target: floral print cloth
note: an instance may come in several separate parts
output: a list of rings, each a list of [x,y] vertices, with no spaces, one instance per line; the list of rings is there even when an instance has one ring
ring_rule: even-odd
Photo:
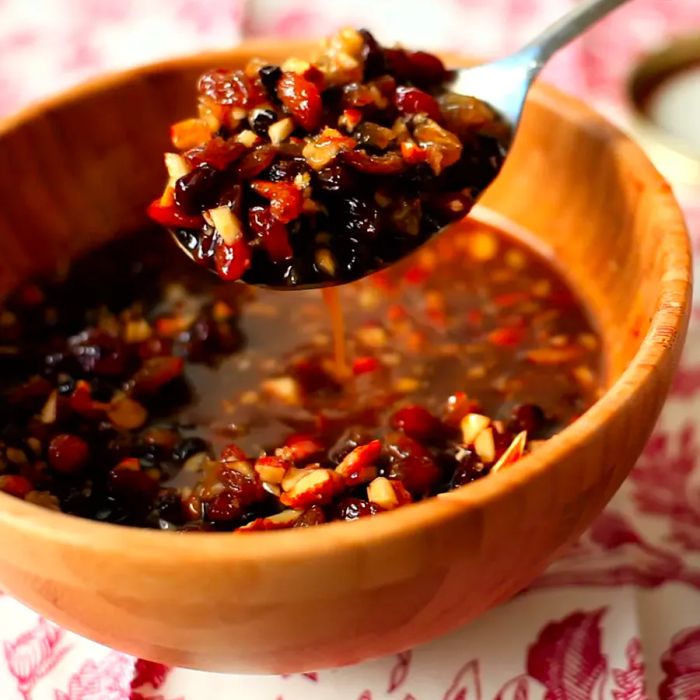
[[[0,700],[645,700],[700,700],[700,306],[695,308],[683,361],[658,426],[633,474],[586,534],[528,590],[455,633],[411,651],[344,669],[280,677],[227,676],[165,667],[102,647],[52,625],[8,596],[0,596]],[[0,0],[0,115],[101,72],[187,52],[226,47],[245,35],[319,35],[345,24],[369,26],[383,42],[402,39],[407,44],[455,49],[478,55],[498,55],[519,44],[572,3],[567,0],[363,0],[333,3],[307,0]],[[670,35],[700,28],[700,4],[695,0],[635,0],[558,56],[547,70],[548,78],[625,118],[621,100],[624,77],[636,56]],[[700,245],[700,193],[684,190],[682,196],[696,247]]]

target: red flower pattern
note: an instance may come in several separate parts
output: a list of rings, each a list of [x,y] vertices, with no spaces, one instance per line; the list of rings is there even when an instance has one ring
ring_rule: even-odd
[[[13,640],[4,642],[4,654],[9,672],[16,680],[19,693],[25,698],[29,698],[33,686],[56,665],[67,651],[69,647],[57,648],[63,637],[62,630],[41,617],[36,625]]]
[[[700,700],[700,627],[696,627],[680,633],[673,638],[671,646],[662,658],[662,667],[665,677],[659,688],[659,700]]]

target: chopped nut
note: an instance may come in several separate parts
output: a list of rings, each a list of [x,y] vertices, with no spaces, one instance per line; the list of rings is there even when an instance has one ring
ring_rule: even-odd
[[[287,491],[281,496],[280,500],[285,505],[297,508],[304,508],[314,504],[321,504],[329,502],[344,486],[344,479],[333,470],[318,468],[304,475]]]
[[[302,398],[301,387],[297,381],[291,377],[280,377],[264,380],[261,384],[261,388],[264,393],[284,403],[291,405],[298,405]]]
[[[280,458],[275,456],[266,456],[258,457],[255,464],[255,470],[262,481],[274,484],[281,484],[288,469],[291,468],[291,464]]]
[[[496,238],[493,234],[483,231],[478,231],[470,235],[468,239],[468,251],[474,259],[484,262],[491,260],[496,256],[498,252],[499,244]]]
[[[380,440],[374,440],[367,444],[358,446],[349,453],[338,465],[335,471],[346,479],[351,479],[359,477],[363,482],[369,474],[375,462],[379,458],[382,448]]]
[[[304,511],[300,509],[288,509],[279,513],[262,518],[258,518],[239,528],[239,531],[271,530],[289,528],[300,518]]]
[[[519,459],[523,455],[527,437],[526,431],[522,431],[514,438],[512,442],[492,468],[490,472],[495,472],[506,466],[510,465]]]
[[[190,172],[191,167],[187,160],[181,155],[173,153],[166,153],[164,156],[166,168],[170,179],[170,186],[173,186],[177,180]]]
[[[490,463],[494,461],[496,457],[496,452],[494,439],[492,429],[488,427],[479,432],[474,441],[474,448],[481,460],[485,463]]]
[[[40,491],[32,490],[27,493],[25,497],[25,501],[49,509],[49,510],[60,511],[60,502],[56,496],[47,491]]]
[[[254,147],[257,143],[261,141],[260,137],[256,133],[251,130],[245,130],[236,135],[235,140],[240,143],[249,148]]]
[[[391,510],[412,501],[411,497],[400,482],[388,479],[385,477],[377,477],[368,485],[367,492],[368,500],[386,510]]]
[[[282,71],[297,73],[302,75],[308,71],[311,67],[311,65],[308,61],[293,57],[290,57],[283,62],[281,66]]]
[[[16,464],[26,464],[28,460],[24,450],[18,448],[12,447],[6,447],[6,457],[9,462]]]
[[[292,119],[288,117],[286,117],[272,124],[268,129],[268,135],[272,144],[275,145],[279,145],[290,136],[294,129],[294,123]]]
[[[388,336],[386,330],[379,326],[371,325],[373,326],[365,326],[358,328],[355,332],[355,336],[358,342],[368,348],[379,349],[385,347],[388,342]]]
[[[206,452],[199,452],[188,458],[184,463],[182,468],[184,472],[193,473],[201,472],[205,464],[209,459],[209,458]]]
[[[413,377],[399,377],[394,383],[394,387],[398,392],[407,394],[412,393],[416,391],[420,388],[420,382]]]
[[[468,413],[460,422],[460,427],[462,434],[462,442],[466,445],[472,445],[480,433],[490,425],[491,421],[487,416],[475,413]]]
[[[48,424],[54,423],[57,418],[57,403],[58,395],[56,391],[52,391],[42,409],[40,415],[40,419],[43,423]]]
[[[220,236],[227,245],[232,245],[242,237],[243,233],[239,219],[228,206],[221,206],[207,211],[211,219],[213,224]]]
[[[316,266],[331,277],[335,277],[336,273],[336,267],[335,260],[331,252],[328,249],[323,248],[316,250],[315,259]]]
[[[591,368],[583,365],[572,368],[572,373],[577,382],[585,389],[591,388],[595,383],[595,375]]]
[[[145,319],[129,320],[124,329],[123,336],[126,343],[139,343],[144,341],[151,337],[152,333],[152,329],[148,322]]]
[[[319,465],[312,465],[302,468],[290,467],[287,471],[281,483],[282,488],[285,492],[291,490],[297,482],[300,479],[307,474],[319,468]],[[281,450],[285,450],[287,448],[280,448]]]

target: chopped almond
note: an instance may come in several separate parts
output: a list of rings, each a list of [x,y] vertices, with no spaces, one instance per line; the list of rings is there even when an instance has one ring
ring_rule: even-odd
[[[228,206],[221,206],[207,211],[215,228],[225,243],[230,246],[240,239],[243,235],[241,224],[238,218]]]

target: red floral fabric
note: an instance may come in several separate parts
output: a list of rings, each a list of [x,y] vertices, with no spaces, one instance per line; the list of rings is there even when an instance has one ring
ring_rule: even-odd
[[[525,592],[461,630],[410,652],[344,669],[279,677],[241,677],[172,669],[110,650],[56,627],[7,596],[0,596],[0,700],[479,700],[645,700],[700,700],[700,326],[700,304],[696,306],[683,361],[659,424],[631,477],[582,539]],[[478,55],[498,55],[521,43],[575,0],[433,0],[428,4],[401,0],[360,0],[332,3],[315,0],[167,0],[0,0],[0,115],[98,73],[172,55],[230,45],[245,35],[320,35],[344,24],[369,26],[384,41],[400,39],[408,44],[456,49]],[[695,0],[634,0],[558,56],[547,70],[547,77],[625,119],[621,98],[623,79],[635,57],[665,37],[700,27],[700,4]],[[679,189],[696,246],[700,248],[700,192]]]

